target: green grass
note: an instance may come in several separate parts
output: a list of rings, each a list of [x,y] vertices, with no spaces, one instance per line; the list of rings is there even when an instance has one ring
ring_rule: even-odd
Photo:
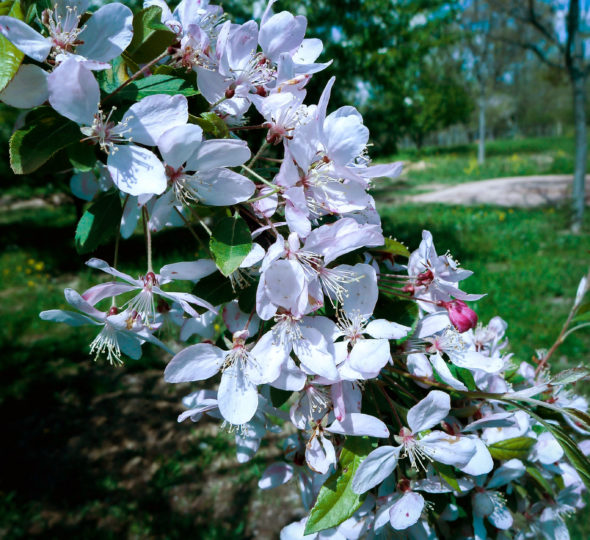
[[[574,169],[574,140],[566,137],[547,137],[547,138],[499,140],[486,143],[486,159],[483,165],[477,165],[477,145],[463,145],[448,147],[426,147],[420,152],[408,150],[378,161],[406,160],[405,170],[399,178],[389,181],[380,180],[377,184],[376,196],[393,192],[404,195],[417,193],[427,189],[427,184],[446,184],[451,185],[471,181],[493,178],[542,174],[572,174]]]

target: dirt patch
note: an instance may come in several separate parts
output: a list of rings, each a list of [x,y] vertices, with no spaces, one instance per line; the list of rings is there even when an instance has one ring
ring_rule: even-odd
[[[572,175],[544,175],[540,176],[528,176],[500,178],[464,183],[408,197],[404,200],[414,202],[466,205],[488,204],[509,207],[531,207],[557,204],[571,198],[571,188],[573,179]],[[590,174],[586,178],[586,203],[590,205]]]

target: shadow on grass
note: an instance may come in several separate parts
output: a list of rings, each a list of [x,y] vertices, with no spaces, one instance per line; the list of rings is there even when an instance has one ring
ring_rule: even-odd
[[[156,358],[120,369],[90,363],[75,339],[73,344],[43,342],[23,350],[5,350],[6,358],[26,358],[30,366],[21,382],[21,394],[5,396],[0,405],[0,418],[3,428],[3,442],[0,448],[0,490],[5,497],[0,512],[0,530],[5,538],[37,537],[104,538],[127,536],[146,538],[179,538],[189,536],[201,538],[265,538],[254,532],[251,518],[253,500],[257,494],[256,482],[260,472],[271,462],[269,457],[257,457],[246,466],[237,463],[231,435],[218,431],[217,420],[204,419],[196,426],[176,423],[181,392],[178,387],[165,384],[162,377],[164,363]],[[295,517],[293,507],[277,511],[274,518],[258,524],[259,529],[270,529],[268,538],[277,535],[280,528]],[[12,362],[3,362],[0,375],[4,381],[18,379],[17,366]]]

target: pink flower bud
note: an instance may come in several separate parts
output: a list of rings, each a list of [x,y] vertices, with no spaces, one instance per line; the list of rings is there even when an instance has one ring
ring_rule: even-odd
[[[438,304],[448,310],[449,319],[456,329],[461,333],[473,328],[476,326],[478,319],[477,314],[461,300],[453,300],[449,302],[442,301]]]

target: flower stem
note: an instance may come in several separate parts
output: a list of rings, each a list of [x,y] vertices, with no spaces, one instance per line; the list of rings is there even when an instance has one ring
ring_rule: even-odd
[[[149,228],[149,218],[147,210],[145,206],[143,206],[142,209],[143,220],[144,232],[146,240],[147,258],[147,266],[148,272],[153,272],[152,261],[152,253],[151,232]]]

